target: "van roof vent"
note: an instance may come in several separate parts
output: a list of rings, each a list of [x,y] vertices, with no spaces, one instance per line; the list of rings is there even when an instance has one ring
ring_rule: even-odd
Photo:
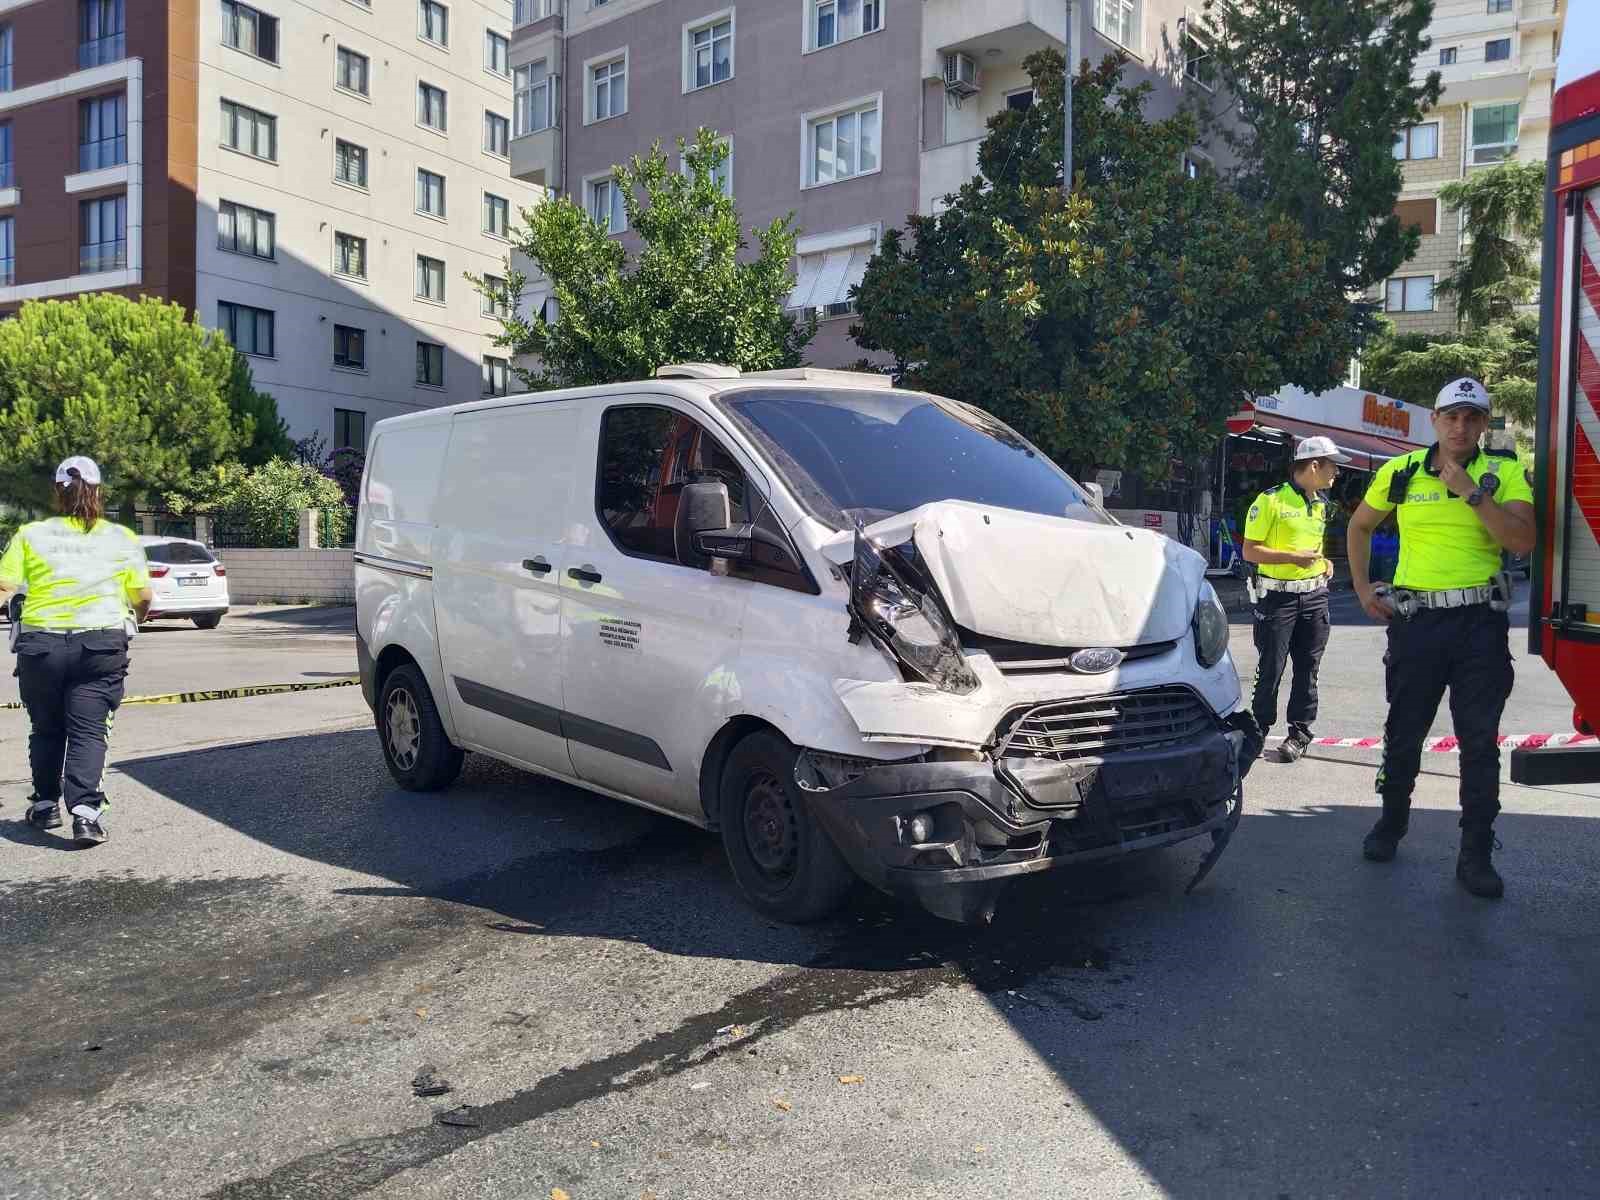
[[[664,365],[658,368],[655,373],[655,377],[665,379],[673,378],[692,379],[728,379],[739,378],[741,374],[738,368],[716,363],[693,362]]]
[[[877,373],[810,367],[744,373],[743,378],[751,379],[790,380],[847,386],[892,389],[894,385],[892,377]]]

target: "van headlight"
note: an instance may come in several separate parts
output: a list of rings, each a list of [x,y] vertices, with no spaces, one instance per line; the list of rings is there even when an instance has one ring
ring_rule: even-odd
[[[849,609],[853,618],[852,641],[864,631],[915,677],[952,694],[965,695],[979,688],[979,681],[961,653],[960,640],[938,597],[933,592],[920,590],[857,530],[855,541],[855,558],[851,568]]]
[[[1211,584],[1204,581],[1192,622],[1197,659],[1202,667],[1211,668],[1221,661],[1229,647],[1229,627],[1226,612]]]

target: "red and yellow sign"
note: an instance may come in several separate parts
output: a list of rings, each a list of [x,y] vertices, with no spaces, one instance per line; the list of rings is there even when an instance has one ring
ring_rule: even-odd
[[[1363,398],[1362,417],[1364,423],[1382,429],[1394,431],[1409,440],[1411,429],[1411,413],[1402,406],[1381,403],[1378,396],[1368,392]]]

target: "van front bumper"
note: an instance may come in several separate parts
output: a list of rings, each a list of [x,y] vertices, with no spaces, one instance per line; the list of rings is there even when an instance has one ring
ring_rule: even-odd
[[[1064,866],[1104,861],[1160,849],[1210,833],[1220,845],[1237,825],[1242,807],[1238,758],[1244,734],[1233,728],[1218,728],[1176,745],[1072,762],[1018,758],[894,762],[870,767],[846,784],[825,788],[803,754],[797,777],[817,816],[845,858],[866,882],[944,918],[964,922],[987,921],[1004,886],[1018,877]]]

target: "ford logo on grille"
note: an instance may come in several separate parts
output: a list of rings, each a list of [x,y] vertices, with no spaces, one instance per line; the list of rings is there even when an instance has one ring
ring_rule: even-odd
[[[1125,654],[1119,649],[1107,647],[1083,648],[1073,653],[1068,660],[1073,671],[1085,674],[1101,674],[1112,670],[1124,660]]]

